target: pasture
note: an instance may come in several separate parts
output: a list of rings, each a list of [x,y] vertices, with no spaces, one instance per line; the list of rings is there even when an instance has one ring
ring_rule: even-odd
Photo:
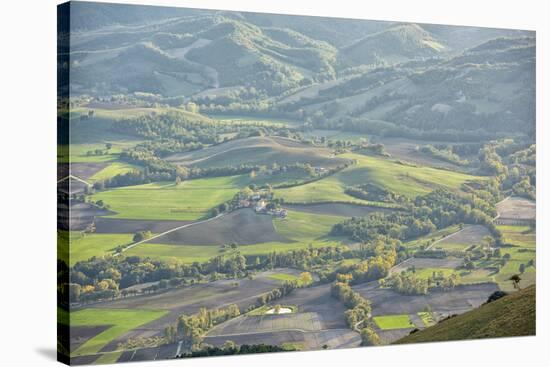
[[[240,176],[228,176],[184,181],[178,185],[172,182],[161,182],[116,188],[100,192],[92,195],[92,200],[96,201],[101,200],[115,212],[109,217],[124,219],[165,220],[197,220],[205,217],[211,208],[232,198],[238,190]]]
[[[87,260],[95,256],[97,257],[101,257],[108,254],[113,254],[113,250],[118,246],[130,244],[132,242],[133,234],[99,234],[93,233],[84,235],[78,232],[71,232],[70,239],[70,267],[77,263],[77,262]]]
[[[109,179],[117,175],[121,175],[127,173],[140,170],[140,167],[130,164],[123,162],[113,162],[107,165],[107,166],[91,176],[90,179],[92,181],[101,181]]]
[[[404,314],[400,315],[391,315],[377,316],[372,318],[376,324],[380,329],[384,330],[403,329],[414,328],[415,326],[411,321],[409,315]]]

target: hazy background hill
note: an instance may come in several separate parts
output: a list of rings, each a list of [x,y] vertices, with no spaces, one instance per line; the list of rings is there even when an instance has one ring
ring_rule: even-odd
[[[397,130],[418,138],[415,130],[426,131],[438,129],[476,130],[482,128],[488,132],[513,132],[526,123],[531,127],[521,130],[531,133],[534,128],[534,110],[535,40],[533,32],[497,29],[281,15],[107,4],[89,4],[75,2],[73,6],[70,64],[72,94],[101,97],[119,94],[143,93],[153,95],[156,101],[173,105],[194,101],[210,113],[243,113],[267,114],[299,119],[319,128],[339,128],[370,133],[375,130],[391,136]]]

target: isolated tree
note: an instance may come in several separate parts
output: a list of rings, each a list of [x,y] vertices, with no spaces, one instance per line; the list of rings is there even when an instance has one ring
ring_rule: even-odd
[[[521,278],[519,275],[515,274],[509,278],[513,283],[514,288],[519,290],[520,288],[520,283],[522,279]]]
[[[310,272],[302,272],[299,276],[299,280],[302,286],[307,286],[313,283],[313,278]]]
[[[521,263],[523,264],[520,264],[519,268],[519,272],[522,274],[524,274],[526,269],[526,268],[525,264]]]
[[[105,146],[107,150],[110,150],[112,147],[112,143],[106,143]]]

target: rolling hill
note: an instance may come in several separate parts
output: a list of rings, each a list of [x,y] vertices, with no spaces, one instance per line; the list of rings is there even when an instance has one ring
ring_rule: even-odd
[[[342,49],[346,61],[354,65],[369,64],[380,64],[389,63],[391,64],[419,58],[436,56],[447,49],[444,44],[420,26],[416,24],[401,24],[370,35]]]
[[[168,156],[166,160],[172,163],[189,166],[196,166],[202,168],[210,168],[230,166],[237,166],[242,164],[255,165],[269,165],[276,163],[280,165],[298,163],[308,163],[314,166],[319,166],[327,168],[332,168],[350,162],[346,159],[332,157],[330,150],[311,146],[289,139],[278,137],[251,137],[247,138],[234,140],[200,150]]]
[[[536,335],[536,289],[534,285],[522,290],[460,315],[439,323],[433,326],[400,339],[394,344],[403,344],[423,342],[448,341],[470,339]]]

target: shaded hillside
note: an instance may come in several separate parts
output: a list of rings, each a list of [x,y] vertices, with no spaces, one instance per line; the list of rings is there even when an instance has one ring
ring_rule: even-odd
[[[473,339],[534,335],[536,334],[536,289],[534,285],[513,294],[509,295],[461,315],[449,319],[399,340],[396,344]]]
[[[528,134],[534,132],[535,112],[535,39],[530,37],[495,39],[465,51],[453,57],[433,59],[429,62],[419,63],[413,62],[370,70],[327,88],[315,87],[310,93],[300,92],[308,98],[281,100],[284,110],[297,111],[304,109],[318,127],[336,128],[388,136],[407,136],[413,138],[421,137],[424,132],[438,131],[439,136],[431,136],[444,140],[478,130],[472,137],[476,138],[494,136],[499,132],[513,133],[524,132]]]

